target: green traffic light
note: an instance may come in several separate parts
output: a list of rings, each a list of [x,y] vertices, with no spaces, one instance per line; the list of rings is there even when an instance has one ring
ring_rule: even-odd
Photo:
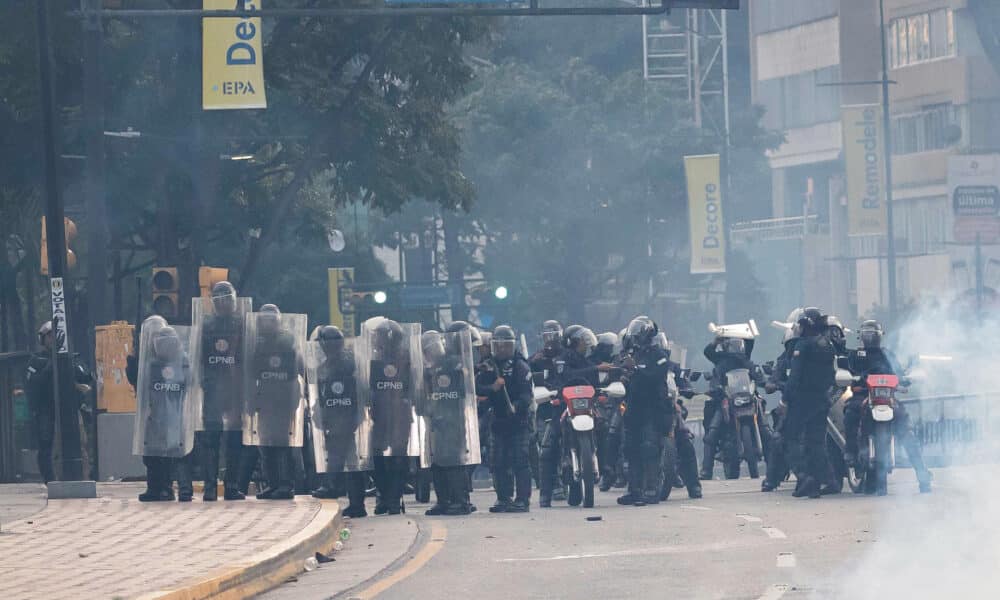
[[[498,286],[495,290],[495,297],[500,300],[505,300],[508,296],[508,289],[504,286]]]
[[[386,292],[382,291],[376,291],[373,295],[374,302],[378,304],[382,304],[386,303],[388,298]]]

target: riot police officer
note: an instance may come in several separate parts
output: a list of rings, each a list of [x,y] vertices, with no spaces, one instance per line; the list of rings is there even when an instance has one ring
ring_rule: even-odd
[[[543,385],[551,389],[556,389],[556,369],[555,362],[562,350],[563,327],[557,320],[548,320],[543,323],[541,335],[542,348],[529,358],[529,364],[536,384]],[[534,407],[534,418],[532,424],[532,441],[534,449],[531,454],[533,458],[532,471],[539,488],[542,489],[541,476],[541,448],[542,438],[546,428],[546,423],[552,419],[554,410],[552,404],[547,402]],[[554,500],[566,500],[566,490],[556,481],[551,482]],[[559,477],[558,472],[555,477]]]
[[[671,368],[669,355],[654,342],[659,328],[648,316],[633,319],[628,328],[628,336],[631,356],[627,364],[628,372],[625,376],[628,402],[625,414],[626,444],[625,452],[629,463],[628,492],[617,499],[619,504],[639,506],[659,503],[661,494],[663,440],[673,425],[674,411],[665,409],[667,398],[667,376]]]
[[[494,482],[497,500],[490,513],[521,513],[529,511],[531,494],[531,473],[529,463],[529,446],[532,442],[530,420],[532,400],[532,371],[524,357],[517,351],[516,337],[512,327],[501,325],[494,330],[491,342],[492,368],[480,372],[475,385],[486,393],[492,412],[493,455],[492,459]]]
[[[702,497],[702,488],[699,478],[697,458],[693,443],[694,435],[686,426],[686,411],[683,407],[681,396],[691,398],[694,394],[693,388],[685,372],[677,362],[669,360],[666,387],[667,395],[664,407],[663,424],[665,428],[661,469],[663,473],[660,496],[661,501],[668,499],[678,474],[690,498],[697,499]],[[671,348],[664,332],[660,331],[654,339],[654,344],[670,358]]]
[[[368,407],[362,403],[358,393],[356,377],[357,369],[355,355],[339,327],[328,325],[319,329],[316,342],[309,342],[307,346],[310,411],[316,469],[323,483],[312,493],[317,498],[335,498],[337,487],[346,487],[349,505],[343,512],[345,517],[358,518],[367,516],[364,502],[367,474],[372,468],[371,441],[371,421]],[[344,480],[346,484],[339,485],[335,478]]]
[[[801,461],[804,479],[793,495],[818,498],[827,475],[826,452],[826,438],[827,416],[830,407],[829,392],[834,383],[835,365],[835,348],[826,335],[824,317],[819,309],[811,307],[804,310],[798,322],[800,337],[795,343],[790,362],[790,372],[786,387],[791,399],[783,434],[790,439],[798,439],[801,435],[803,455]],[[793,464],[798,461],[793,458]]]
[[[303,349],[306,323],[306,315],[284,314],[274,304],[266,304],[247,321],[246,342],[249,377],[248,392],[244,418],[244,445],[259,446],[266,488],[257,495],[258,499],[275,500],[292,499],[294,483],[293,447],[302,448],[304,428],[304,403],[302,384],[304,373]]]
[[[892,351],[882,347],[884,331],[880,323],[874,320],[867,320],[861,326],[858,334],[863,347],[848,353],[848,363],[851,373],[865,381],[869,375],[885,374],[902,375],[902,370]],[[924,462],[919,442],[911,428],[908,414],[902,403],[894,407],[893,426],[894,435],[904,447],[917,476],[921,493],[930,493],[932,477]],[[845,462],[849,465],[857,464],[859,430],[861,422],[863,405],[868,393],[865,385],[856,385],[853,396],[845,403],[844,412],[845,435],[846,441],[844,455]]]
[[[197,373],[199,390],[201,394],[201,419],[196,436],[196,445],[204,480],[204,501],[217,500],[217,478],[220,460],[220,449],[225,451],[224,500],[241,500],[246,497],[239,489],[240,460],[243,455],[242,434],[242,414],[244,398],[244,378],[243,341],[245,316],[250,310],[250,298],[237,298],[236,289],[226,280],[212,286],[210,303],[197,298],[192,304],[193,322],[201,331],[201,363]]]
[[[598,462],[601,470],[600,477],[600,491],[609,491],[617,475],[616,470],[620,448],[620,437],[612,435],[611,430],[612,424],[619,409],[620,401],[608,400],[597,405],[597,419],[595,425],[595,439],[597,448]],[[595,365],[606,363],[614,363],[620,342],[618,335],[612,332],[605,332],[597,336],[597,344],[590,358],[591,362]],[[606,385],[620,379],[621,369],[613,369],[598,375],[601,385]]]
[[[707,345],[704,352],[705,357],[714,365],[709,393],[709,398],[704,407],[704,418],[705,428],[703,460],[700,476],[702,480],[711,480],[713,476],[715,456],[719,444],[723,442],[724,415],[720,409],[725,390],[726,374],[731,370],[748,369],[752,375],[758,372],[750,357],[754,346],[754,340],[731,337],[717,337],[714,341]],[[733,447],[730,452],[736,452]]]
[[[791,400],[787,387],[790,370],[790,366],[795,344],[799,338],[797,322],[803,309],[796,309],[789,315],[788,322],[794,325],[785,330],[782,352],[775,361],[764,390],[769,394],[781,392],[781,398],[778,405],[771,413],[774,433],[769,448],[766,472],[761,488],[764,493],[776,490],[794,466],[788,464],[788,455],[795,455],[794,451],[789,452],[789,446],[800,441],[788,439],[784,431],[788,408]]]

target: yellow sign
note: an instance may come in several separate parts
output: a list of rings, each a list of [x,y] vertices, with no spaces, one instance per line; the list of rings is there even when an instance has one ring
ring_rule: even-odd
[[[208,110],[258,109],[267,108],[262,61],[262,31],[260,18],[211,17],[203,19],[203,109]],[[240,8],[241,0],[203,0],[204,10],[231,10]],[[260,10],[262,0],[245,0],[247,10]]]
[[[722,205],[720,166],[720,155],[689,156],[683,157],[687,182],[690,238],[691,242],[691,274],[725,273],[726,269],[725,259],[726,245]]]
[[[845,166],[847,180],[848,232],[851,236],[874,235],[884,235],[887,230],[887,211],[885,190],[884,137],[881,116],[881,106],[877,104],[842,106],[843,135]]]
[[[329,268],[328,273],[329,304],[330,324],[338,327],[344,332],[345,336],[354,336],[355,322],[354,313],[350,306],[350,295],[354,280],[354,268]]]

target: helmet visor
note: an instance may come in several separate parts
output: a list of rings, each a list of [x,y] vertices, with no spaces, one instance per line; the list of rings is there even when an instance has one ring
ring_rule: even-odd
[[[515,340],[505,339],[497,339],[493,338],[490,345],[493,356],[500,360],[507,360],[514,357],[516,346]]]

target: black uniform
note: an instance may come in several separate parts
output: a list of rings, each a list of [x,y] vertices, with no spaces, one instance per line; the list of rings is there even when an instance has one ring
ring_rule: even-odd
[[[482,370],[477,377],[477,395],[485,395],[492,408],[493,454],[492,458],[493,474],[498,506],[515,507],[521,511],[526,511],[530,503],[531,491],[531,473],[529,463],[529,447],[532,442],[530,420],[532,397],[532,372],[528,362],[518,354],[511,359],[495,361],[496,370]],[[491,387],[499,376],[505,380],[506,396],[503,389],[494,392]],[[509,416],[504,405],[508,398],[515,411]]]
[[[902,372],[894,355],[888,350],[876,348],[852,350],[848,355],[848,362],[851,373],[865,381],[868,375],[885,374],[898,374]],[[922,487],[930,486],[931,475],[924,462],[919,441],[913,433],[907,412],[901,403],[894,408],[893,431],[895,436],[905,448],[911,464]],[[846,445],[845,453],[856,457],[858,450],[858,441],[862,415],[862,405],[868,394],[863,384],[844,405],[844,417]]]
[[[628,401],[624,419],[626,434],[625,452],[629,462],[629,496],[634,499],[641,499],[647,503],[656,503],[660,500],[661,484],[661,463],[664,439],[674,426],[675,409],[667,407],[666,377],[673,367],[666,351],[656,346],[648,346],[637,350],[634,356],[634,368],[627,380]]]
[[[829,392],[834,383],[835,365],[835,350],[829,339],[822,335],[800,337],[796,342],[790,360],[790,373],[786,388],[791,400],[782,434],[793,441],[801,436],[803,446],[801,461],[804,477],[802,493],[806,495],[817,496],[821,485],[827,478],[826,447],[827,416],[830,407]],[[795,456],[791,462],[795,464],[799,462]]]
[[[704,350],[705,357],[714,365],[709,399],[704,405],[704,420],[705,428],[703,461],[700,478],[709,480],[713,478],[714,463],[717,447],[723,440],[724,415],[720,409],[723,397],[727,373],[732,370],[741,369],[748,369],[752,374],[756,374],[756,366],[750,358],[755,340],[745,340],[745,353],[739,354],[721,351],[714,340]],[[737,448],[733,447],[727,450],[731,454],[735,454]]]
[[[53,451],[55,424],[58,417],[53,386],[53,367],[49,350],[44,349],[32,355],[27,366],[26,379],[26,390],[33,432],[38,445],[37,460],[39,472],[46,483],[55,479],[53,460]],[[93,385],[93,378],[74,356],[73,363],[73,375],[75,384]],[[74,389],[73,401],[82,406],[85,398]]]
[[[204,480],[205,500],[212,500],[216,498],[217,478],[220,461],[220,448],[225,447],[225,465],[224,482],[226,497],[231,499],[238,496],[241,457],[243,452],[241,428],[233,425],[225,428],[224,415],[239,417],[242,412],[244,382],[243,377],[243,319],[235,315],[211,315],[204,318],[201,357],[202,380],[202,431],[197,432],[196,443]]]
[[[532,430],[532,450],[531,455],[533,476],[540,490],[541,486],[541,445],[547,422],[552,419],[554,408],[551,403],[543,403],[534,408],[534,416],[531,424]],[[530,367],[536,382],[550,389],[555,389],[558,385],[556,381],[556,366],[555,362],[558,357],[558,353],[555,349],[543,348],[534,354],[529,361]],[[558,487],[556,481],[551,482],[553,488]]]
[[[282,439],[292,439],[295,435],[294,429],[296,412],[301,401],[299,378],[303,366],[295,347],[295,341],[291,333],[283,330],[274,335],[262,335],[258,341],[254,353],[253,373],[257,383],[257,390],[248,397],[249,414],[257,413],[259,417],[257,423],[258,437],[266,442]],[[291,494],[294,487],[294,476],[293,451],[290,445],[275,446],[261,445],[260,450],[264,475],[270,489],[286,494]]]
[[[350,505],[344,513],[364,512],[364,503],[366,476],[364,472],[343,473],[347,457],[357,455],[358,451],[355,447],[357,430],[360,425],[359,417],[355,362],[351,353],[342,350],[339,354],[329,356],[317,368],[320,420],[323,425],[323,435],[327,458],[327,470],[323,475],[327,489],[344,488],[337,485],[335,479],[346,479],[346,486]],[[367,448],[362,451],[367,455]]]
[[[782,393],[782,400],[778,407],[771,411],[774,432],[769,448],[765,480],[762,484],[762,490],[770,491],[778,487],[785,480],[790,470],[798,466],[788,464],[788,456],[796,454],[794,450],[789,451],[789,445],[798,443],[798,440],[791,440],[785,435],[784,428],[787,417],[787,412],[791,399],[787,389],[787,384],[790,372],[790,357],[794,350],[795,340],[790,340],[785,345],[785,349],[776,360],[771,374],[767,382],[773,385]]]
[[[686,412],[680,404],[671,400],[667,402],[665,409],[674,415],[668,423],[668,432],[664,443],[673,445],[674,452],[668,452],[665,446],[663,457],[663,461],[677,460],[676,469],[691,498],[701,498],[702,492],[698,470],[697,458],[693,442],[694,436],[686,426]],[[680,365],[671,361],[668,365],[668,373],[672,373],[678,389],[678,394],[691,396],[692,388],[690,381],[685,377]],[[668,475],[674,471],[673,465],[663,465],[664,480],[661,484],[661,498],[666,499],[674,482],[673,477]]]
[[[540,505],[547,506],[553,498],[553,491],[556,486],[562,489],[560,466],[562,462],[561,427],[562,407],[548,403],[539,409],[540,413],[544,407],[546,416],[540,442]],[[597,366],[593,364],[583,355],[572,349],[567,349],[554,361],[555,373],[551,379],[552,389],[559,390],[566,385],[582,380],[595,387],[598,385],[598,373]]]

